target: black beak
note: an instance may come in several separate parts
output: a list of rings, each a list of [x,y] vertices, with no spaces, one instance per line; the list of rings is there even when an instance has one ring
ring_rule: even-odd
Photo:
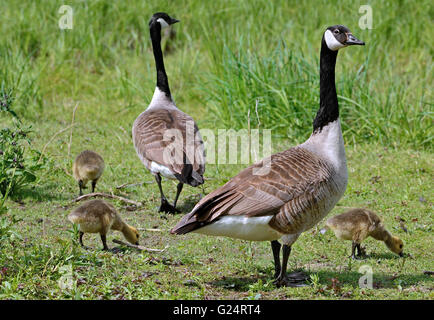
[[[171,24],[170,22],[171,25],[181,21],[178,20],[173,18],[171,20]]]
[[[346,42],[344,43],[347,45],[364,45],[366,44],[362,41],[358,39],[351,34],[348,34],[348,38]]]
[[[403,252],[400,252],[399,255],[401,257],[405,256],[404,255]]]
[[[135,244],[135,245],[139,245],[139,244],[138,240]]]

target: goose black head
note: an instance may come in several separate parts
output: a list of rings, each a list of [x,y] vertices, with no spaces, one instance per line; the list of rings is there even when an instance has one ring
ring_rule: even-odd
[[[159,23],[161,27],[161,29],[163,29],[175,23],[179,22],[180,21],[171,17],[166,13],[162,12],[157,12],[159,13],[155,13],[151,18],[149,22],[149,26],[151,26],[155,23]]]
[[[324,40],[328,48],[333,51],[336,51],[342,48],[352,45],[365,45],[365,43],[353,36],[352,32],[346,27],[342,25],[336,25],[334,26],[328,27],[324,34]]]

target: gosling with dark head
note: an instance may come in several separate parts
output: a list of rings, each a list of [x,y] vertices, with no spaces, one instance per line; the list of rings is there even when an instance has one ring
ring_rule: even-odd
[[[351,256],[354,260],[361,256],[361,250],[360,243],[370,236],[377,240],[383,241],[390,250],[402,257],[403,255],[403,241],[397,237],[392,235],[386,229],[380,218],[376,214],[369,210],[365,209],[357,208],[348,211],[342,214],[334,216],[326,221],[326,227],[321,230],[323,234],[327,229],[331,229],[337,238],[344,240],[352,240],[352,251]],[[355,254],[357,248],[357,258]]]
[[[79,187],[79,193],[80,197],[83,194],[82,189],[84,189],[88,181],[92,181],[92,192],[94,192],[96,184],[98,180],[101,176],[104,170],[105,166],[104,160],[100,155],[93,151],[85,150],[78,155],[75,160],[73,164],[73,175],[78,183]]]
[[[86,202],[72,211],[68,216],[68,220],[75,224],[78,224],[79,228],[79,241],[81,246],[85,247],[83,243],[83,237],[84,233],[100,233],[101,239],[103,243],[104,250],[108,250],[106,239],[106,235],[110,229],[122,232],[127,241],[138,246],[139,234],[137,229],[125,223],[121,218],[114,207],[110,204],[102,200],[96,199]]]

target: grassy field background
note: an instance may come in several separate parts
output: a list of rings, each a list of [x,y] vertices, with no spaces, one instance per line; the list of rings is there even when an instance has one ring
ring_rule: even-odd
[[[70,1],[74,16],[72,31],[58,28],[60,1],[4,2],[0,22],[0,88],[12,93],[14,100],[11,106],[25,126],[32,125],[32,147],[43,154],[43,166],[34,182],[6,201],[6,221],[13,216],[20,219],[0,244],[0,298],[51,299],[189,299],[288,299],[432,299],[434,281],[422,271],[434,269],[432,221],[433,152],[433,7],[429,1],[378,1],[370,3],[373,11],[373,30],[362,30],[358,27],[360,2],[348,1],[183,1]],[[314,229],[302,235],[294,246],[288,269],[303,269],[312,276],[311,286],[302,288],[277,288],[272,284],[273,262],[269,243],[256,243],[197,235],[171,236],[167,231],[182,217],[157,214],[159,193],[156,185],[135,154],[130,133],[133,121],[148,105],[155,86],[155,71],[148,29],[148,19],[155,11],[165,11],[182,21],[175,25],[173,39],[164,39],[165,61],[173,96],[178,106],[196,119],[200,128],[246,128],[249,110],[253,115],[257,101],[259,120],[251,116],[251,128],[273,129],[273,151],[281,151],[306,139],[311,133],[311,124],[319,103],[318,59],[321,36],[327,26],[340,23],[348,26],[355,35],[366,42],[366,47],[348,48],[339,53],[336,79],[349,168],[349,183],[345,195],[330,215],[338,214],[350,207],[368,207],[381,215],[390,231],[403,239],[407,256],[403,260],[388,251],[385,245],[371,239],[366,242],[368,258],[362,261],[349,261],[350,243],[339,241],[328,233],[321,237]],[[78,187],[71,176],[72,160],[83,149],[93,149],[103,156],[107,167],[96,189],[144,202],[144,207],[129,212],[121,202],[113,202],[127,222],[141,228],[160,228],[163,232],[143,232],[142,245],[168,249],[162,254],[139,253],[127,250],[117,254],[102,252],[98,236],[86,235],[85,242],[99,250],[81,250],[76,241],[77,232],[65,218],[74,206],[70,201],[78,194]],[[184,215],[202,195],[222,185],[246,165],[207,165],[205,189],[186,187],[179,200]],[[373,268],[374,289],[358,288],[359,267],[366,264]],[[57,281],[71,268],[73,275],[73,288],[61,289]],[[1,128],[10,126],[16,121],[8,113],[0,112]],[[175,182],[165,181],[166,194],[172,199],[176,189]],[[150,182],[139,186],[117,190],[120,184]],[[397,215],[405,220],[408,233],[400,229]],[[76,107],[74,126],[69,128]],[[110,241],[122,235],[110,234]]]

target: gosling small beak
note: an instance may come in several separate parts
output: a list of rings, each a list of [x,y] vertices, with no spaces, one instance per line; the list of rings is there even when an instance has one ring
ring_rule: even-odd
[[[138,240],[135,244],[135,245],[139,245],[139,244]]]
[[[345,41],[345,45],[364,45],[366,44],[362,41],[358,39],[351,34],[348,34],[348,38],[346,42]]]
[[[400,252],[399,255],[401,257],[405,256],[404,255],[403,252]]]

